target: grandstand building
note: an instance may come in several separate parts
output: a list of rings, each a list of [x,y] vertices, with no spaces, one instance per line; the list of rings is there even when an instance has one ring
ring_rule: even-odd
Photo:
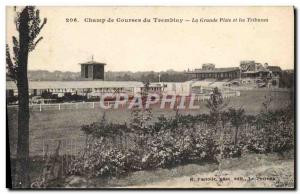
[[[227,86],[231,85],[231,82],[237,83],[240,85],[250,85],[253,87],[279,87],[279,81],[282,71],[280,67],[276,66],[270,66],[266,63],[263,65],[254,61],[241,61],[240,67],[216,68],[214,64],[209,63],[207,64],[203,64],[201,69],[196,69],[193,71],[187,71],[186,73],[189,77],[189,79],[205,80],[224,81],[228,82]]]
[[[47,102],[51,102],[58,99],[73,101],[81,100],[95,100],[100,98],[104,94],[110,94],[113,96],[117,96],[121,94],[126,94],[129,96],[139,95],[145,90],[143,82],[131,81],[104,81],[104,68],[106,64],[97,62],[92,59],[92,60],[84,63],[80,63],[81,67],[81,79],[77,81],[29,81],[29,95],[31,99],[34,97],[39,97],[43,98],[42,102],[45,102],[44,98],[48,99]],[[7,103],[14,103],[17,99],[18,92],[16,84],[14,81],[6,81],[6,91]],[[148,89],[150,93],[154,93],[161,94],[162,86],[158,84],[150,84]]]
[[[219,68],[215,68],[215,65],[213,64],[203,64],[202,67],[202,69],[195,69],[194,71],[190,71],[186,72],[189,76],[190,78],[202,80],[205,79],[228,79],[232,79],[239,78],[240,76],[240,69],[237,67]]]

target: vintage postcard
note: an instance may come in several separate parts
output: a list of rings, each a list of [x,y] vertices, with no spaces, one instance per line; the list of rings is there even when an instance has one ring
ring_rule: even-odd
[[[7,133],[7,187],[15,189],[79,189],[158,189],[295,189],[295,121],[294,22],[294,6],[262,7],[180,7],[156,6],[152,7],[56,6],[7,6],[6,11],[6,97]]]

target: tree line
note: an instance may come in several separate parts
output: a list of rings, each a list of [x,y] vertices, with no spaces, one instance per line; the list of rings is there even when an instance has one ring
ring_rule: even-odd
[[[167,71],[156,72],[152,71],[142,71],[138,72],[124,71],[120,71],[116,72],[110,71],[105,72],[105,81],[140,81],[145,82],[147,81],[152,82],[156,82],[160,81],[165,82],[183,82],[188,80],[187,75],[180,71],[169,70]],[[75,81],[80,80],[81,74],[80,72],[60,71],[55,71],[51,72],[46,70],[28,70],[28,79],[32,81]],[[12,80],[8,75],[6,80]]]
[[[152,71],[142,71],[138,72],[124,71],[109,71],[105,72],[105,81],[138,81],[147,82],[145,81],[154,82],[159,82],[157,81],[166,82],[183,82],[189,80],[188,76],[182,71],[167,70],[167,71],[156,72]],[[28,79],[32,81],[76,81],[80,80],[80,72],[60,71],[55,71],[51,72],[46,70],[28,70]],[[294,71],[283,71],[279,83],[281,88],[294,88]],[[7,76],[7,80],[12,80],[10,76]]]

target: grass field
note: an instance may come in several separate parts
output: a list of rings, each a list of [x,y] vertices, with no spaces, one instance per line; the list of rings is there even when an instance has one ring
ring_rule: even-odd
[[[65,150],[69,150],[71,152],[75,152],[83,146],[84,140],[83,134],[80,130],[80,127],[85,124],[89,124],[100,120],[103,114],[103,109],[95,108],[95,109],[57,110],[51,110],[39,112],[34,110],[30,114],[30,153],[33,155],[39,155],[43,153],[43,145],[48,144],[50,150],[55,148],[58,139],[66,139],[62,145]],[[237,108],[241,107],[245,109],[246,114],[257,114],[262,108],[262,104],[265,95],[269,96],[271,95],[273,100],[271,104],[271,109],[277,109],[285,107],[290,103],[290,92],[284,91],[266,91],[262,90],[260,91],[241,91],[241,96],[230,98],[228,107],[232,107]],[[17,109],[13,108],[7,108],[7,124],[9,131],[9,137],[12,157],[15,153],[16,149],[17,125]],[[124,109],[119,110],[106,110],[106,117],[108,121],[120,123],[128,122],[131,116],[130,110]],[[155,119],[156,118],[163,114],[167,117],[175,116],[175,111],[170,109],[163,110],[158,108],[153,108],[152,112]],[[208,113],[208,110],[205,106],[205,102],[201,102],[199,110],[185,110],[179,111],[183,114],[191,114]]]

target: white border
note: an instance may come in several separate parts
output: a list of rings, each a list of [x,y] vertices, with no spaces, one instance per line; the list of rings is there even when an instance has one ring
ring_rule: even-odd
[[[294,5],[298,10],[298,16],[299,14],[300,4],[300,0],[247,0],[249,1],[235,0],[224,1],[218,0],[204,0],[200,1],[192,0],[175,0],[171,1],[163,0],[154,0],[150,1],[144,0],[79,0],[44,0],[40,1],[36,0],[2,0],[0,3],[0,17],[1,31],[0,38],[1,52],[0,59],[1,63],[0,80],[0,111],[0,122],[2,125],[1,130],[0,153],[1,158],[0,163],[0,170],[1,174],[0,178],[1,192],[10,192],[5,188],[6,182],[6,163],[5,159],[6,153],[6,138],[5,133],[6,127],[5,125],[6,121],[5,102],[5,65],[6,67],[5,58],[5,16],[5,6],[14,5],[48,5],[65,6],[100,5],[108,6],[109,5],[143,6],[159,5],[166,6],[226,6],[260,6],[262,5],[271,6]],[[132,191],[114,191],[113,193],[130,192]],[[298,144],[297,142],[298,153],[297,151],[298,160],[299,162],[299,151]],[[297,82],[297,91],[299,88],[299,79]],[[297,184],[299,187],[299,177],[297,177]],[[297,139],[299,143],[299,133],[297,133]],[[299,17],[297,20],[297,26],[299,26]],[[297,120],[298,122],[300,117],[297,113]],[[297,75],[299,75],[299,68],[297,68]],[[299,57],[299,48],[296,53]],[[186,193],[191,191],[182,191],[182,193]],[[211,193],[214,193],[218,191],[208,191]],[[89,193],[95,193],[92,191],[86,191]],[[298,45],[298,40],[297,42],[294,46]],[[239,193],[245,191],[237,191]],[[108,192],[106,191],[99,191],[102,192]],[[224,191],[227,192],[232,192],[230,191]],[[298,111],[298,105],[297,108]]]

